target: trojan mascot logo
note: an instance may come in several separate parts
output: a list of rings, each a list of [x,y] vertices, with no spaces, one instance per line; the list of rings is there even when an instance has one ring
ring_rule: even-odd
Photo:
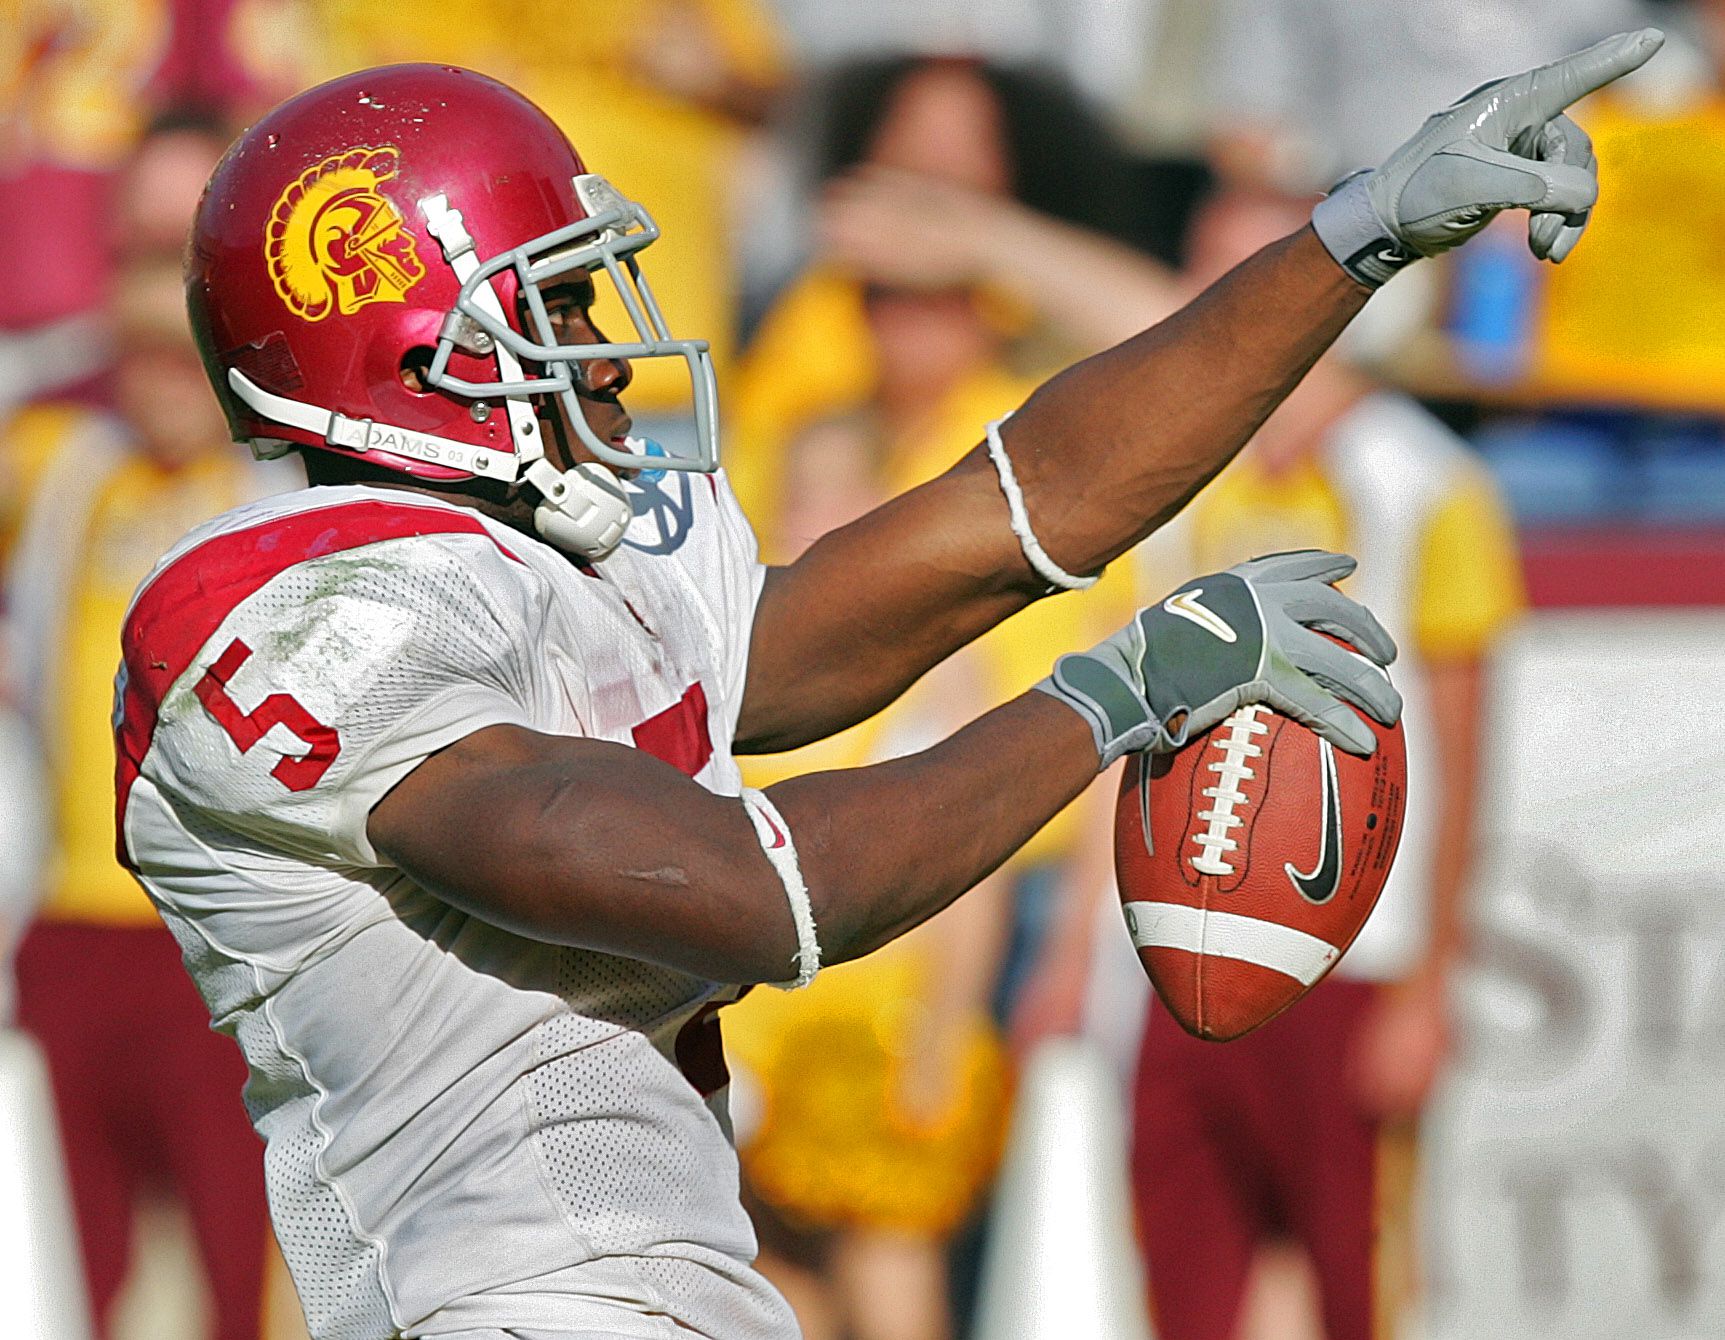
[[[328,158],[306,171],[283,192],[272,212],[266,233],[266,255],[274,287],[292,312],[310,323],[321,320],[334,311],[347,316],[375,302],[403,302],[408,291],[423,278],[426,270],[415,252],[415,240],[393,203],[381,193],[381,184],[397,175],[399,151],[392,146],[354,148]]]

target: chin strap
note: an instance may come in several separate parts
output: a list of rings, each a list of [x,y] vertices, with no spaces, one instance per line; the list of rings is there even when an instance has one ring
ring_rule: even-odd
[[[540,428],[531,404],[524,397],[504,396],[516,453],[508,479],[524,479],[542,495],[534,514],[535,527],[541,537],[561,549],[592,561],[605,558],[618,546],[633,516],[629,500],[615,476],[601,464],[585,463],[561,472],[546,460]],[[439,193],[420,199],[418,206],[458,281],[464,285],[479,267],[473,241],[458,210],[449,207],[446,195]],[[498,341],[493,348],[501,381],[524,380],[519,360]],[[490,283],[482,283],[474,291],[474,301],[499,322],[505,322],[502,305]]]
[[[383,451],[412,459],[466,471],[481,477],[513,482],[518,476],[517,462],[510,454],[369,419],[355,419],[311,404],[276,395],[261,388],[236,367],[227,370],[228,385],[240,400],[265,419],[321,436],[329,445],[356,452]],[[266,447],[258,453],[265,458],[270,458]]]
[[[544,458],[531,462],[522,475],[545,499],[536,506],[533,519],[536,531],[544,540],[563,550],[588,559],[602,558],[614,551],[621,541],[633,514],[629,501],[619,482],[602,464],[584,463],[569,471],[558,471]]]

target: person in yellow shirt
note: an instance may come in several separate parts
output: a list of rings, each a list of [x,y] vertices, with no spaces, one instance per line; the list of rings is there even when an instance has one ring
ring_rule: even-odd
[[[1005,870],[931,923],[862,962],[842,966],[794,997],[758,992],[726,1012],[727,1051],[759,1098],[759,1124],[740,1123],[739,1149],[764,1239],[763,1267],[792,1298],[810,1340],[843,1334],[863,1340],[943,1340],[955,1330],[945,1251],[986,1190],[999,1154],[1009,1094],[1005,1050],[992,1010],[1015,927],[1014,906],[1040,909],[1049,872],[1062,866],[1079,826],[1070,813],[1043,830]],[[767,319],[744,379],[732,475],[742,472],[771,558],[787,560],[836,525],[939,474],[976,445],[985,425],[1020,405],[1038,381],[1018,352],[1027,327],[1018,305],[965,278],[928,286],[842,262],[811,273]],[[1101,635],[1126,618],[1130,573],[1124,566],[1095,589],[1042,602],[948,662],[882,716],[808,750],[744,764],[750,786],[819,768],[859,766],[919,749],[958,727],[987,702],[1022,692],[1041,676],[1050,653]],[[999,196],[1014,185],[997,88],[968,62],[901,63],[899,80],[874,108],[865,161]]]
[[[1218,1340],[1311,1333],[1295,1271],[1316,1267],[1325,1333],[1333,1340],[1388,1334],[1411,1286],[1412,1126],[1449,1050],[1445,986],[1462,951],[1462,906],[1471,864],[1480,743],[1477,727],[1491,654],[1524,605],[1516,538],[1496,489],[1479,461],[1429,414],[1352,370],[1341,356],[1320,363],[1227,470],[1133,556],[1141,591],[1163,590],[1185,572],[1223,567],[1269,551],[1313,547],[1352,551],[1361,561],[1349,590],[1377,610],[1404,650],[1393,672],[1405,699],[1413,803],[1395,873],[1374,917],[1330,982],[1279,1021],[1224,1049],[1192,1041],[1158,1008],[1146,1030],[1136,1095],[1135,1188],[1159,1331],[1164,1340]],[[915,266],[924,279],[982,273],[1079,347],[1101,347],[1157,320],[1267,240],[1298,224],[1300,212],[1282,197],[1227,193],[1200,212],[1187,274],[1176,276],[1090,232],[952,183],[878,170],[848,181],[839,224],[849,246],[880,265]],[[1022,1042],[1078,1029],[1099,899],[1111,889],[1111,810],[1100,808],[1083,834],[1014,1028]],[[1270,1232],[1254,1209],[1289,1188],[1247,1176],[1250,1168],[1325,1192],[1318,1209],[1292,1226],[1325,1242],[1309,1264],[1274,1252],[1246,1316],[1247,1287]],[[880,241],[887,220],[898,220],[889,245]]]
[[[1023,295],[956,257],[965,239],[941,240],[969,222],[928,216],[898,220],[916,240],[900,249],[877,214],[856,226],[844,195],[855,173],[897,173],[930,191],[989,202],[1005,211],[1015,194],[1036,198],[1057,194],[1053,144],[1063,144],[1086,189],[1105,194],[1119,182],[1104,134],[1060,85],[966,60],[927,58],[866,63],[839,80],[843,104],[832,109],[825,168],[847,174],[834,181],[819,218],[826,258],[790,289],[765,319],[739,367],[731,402],[733,429],[729,474],[752,516],[758,518],[770,560],[780,527],[787,445],[815,425],[845,424],[872,437],[889,496],[930,480],[976,445],[986,423],[1011,412],[1071,348],[1071,340],[1048,344]],[[1129,577],[1122,572],[1083,593],[1045,601],[983,638],[973,650],[977,681],[985,693],[1013,695],[1037,681],[1050,650],[1105,633],[1129,614]],[[1059,864],[1075,831],[1067,817],[1045,828],[1014,862],[1019,870]],[[798,548],[815,537],[786,535]]]
[[[1473,858],[1485,687],[1492,654],[1525,602],[1514,531],[1488,473],[1463,443],[1413,401],[1379,388],[1334,353],[1319,364],[1235,461],[1136,555],[1145,590],[1182,565],[1227,564],[1273,550],[1318,547],[1350,552],[1360,560],[1348,593],[1371,604],[1403,650],[1391,673],[1406,702],[1409,811],[1395,869],[1370,922],[1330,978],[1297,1007],[1226,1049],[1197,1042],[1155,1005],[1144,1033],[1135,1097],[1134,1186],[1158,1334],[1166,1340],[1214,1340],[1307,1333],[1316,1322],[1331,1340],[1394,1336],[1411,1289],[1413,1138],[1417,1119],[1450,1048],[1446,988],[1465,948],[1462,910]],[[1286,222],[1287,201],[1223,195],[1205,209],[1194,237],[1194,270],[1218,275]],[[1275,1279],[1310,1273],[1321,1318],[1299,1317],[1301,1289],[1252,1288],[1266,1259]],[[1246,1316],[1249,1295],[1265,1310]]]
[[[1608,405],[1716,415],[1725,411],[1725,285],[1710,241],[1725,224],[1725,181],[1716,171],[1696,169],[1725,159],[1725,0],[1701,0],[1692,6],[1690,61],[1665,67],[1658,78],[1602,94],[1587,104],[1587,122],[1599,160],[1612,166],[1612,198],[1574,262],[1528,277],[1533,296],[1526,370],[1529,391],[1543,403]]]
[[[230,1045],[209,1031],[207,1012],[180,966],[180,949],[115,853],[111,714],[119,630],[133,590],[162,551],[193,524],[289,482],[235,457],[185,324],[177,250],[127,248],[151,231],[131,226],[178,192],[185,219],[226,138],[219,128],[190,117],[166,120],[145,138],[121,187],[114,323],[118,350],[112,415],[66,404],[40,404],[20,411],[0,435],[6,502],[8,667],[15,690],[42,743],[51,828],[39,912],[19,946],[16,964],[18,1021],[40,1045],[49,1069],[97,1335],[109,1335],[116,1297],[129,1271],[136,1201],[166,1187],[186,1207],[210,1287],[213,1340],[257,1340],[268,1234],[260,1148],[234,1098],[246,1077]],[[198,171],[181,171],[189,155],[198,159]]]
[[[989,418],[1005,412],[1076,350],[1072,340],[1048,341],[1048,324],[1028,319],[1060,296],[1020,282],[1019,272],[1048,273],[1006,220],[1050,216],[1072,222],[1065,236],[1119,237],[1132,231],[1132,180],[1114,140],[1067,86],[1048,75],[957,57],[905,56],[858,62],[835,71],[823,86],[806,172],[820,183],[814,225],[815,261],[776,298],[762,318],[727,387],[728,470],[741,500],[767,533],[777,501],[779,457],[794,434],[818,419],[854,408],[880,390],[908,407],[915,397],[899,386],[906,372],[919,382],[953,383],[943,370],[882,366],[871,319],[908,315],[953,359],[1011,376],[988,406]],[[1100,342],[1083,333],[1077,345],[1088,353],[1142,329],[1118,325]],[[884,179],[902,183],[897,192],[870,189]],[[1054,313],[1063,334],[1072,303]],[[970,422],[965,428],[974,446],[982,424]],[[973,346],[968,355],[953,334],[965,334]],[[914,361],[918,347],[908,342],[903,357]]]

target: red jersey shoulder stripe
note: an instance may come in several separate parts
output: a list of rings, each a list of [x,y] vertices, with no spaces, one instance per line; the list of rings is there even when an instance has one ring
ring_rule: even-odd
[[[473,534],[488,537],[512,562],[523,562],[474,515],[460,510],[379,499],[345,502],[292,513],[212,536],[187,550],[156,573],[135,598],[122,631],[122,683],[116,720],[116,847],[122,864],[135,869],[124,846],[125,806],[152,740],[161,701],[233,609],[281,573],[302,562],[395,539],[438,534]]]

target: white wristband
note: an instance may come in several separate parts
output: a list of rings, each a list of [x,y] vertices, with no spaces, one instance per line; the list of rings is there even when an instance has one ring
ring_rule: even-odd
[[[1312,214],[1312,229],[1339,265],[1362,286],[1376,290],[1419,256],[1394,239],[1376,213],[1369,195],[1370,172],[1362,169],[1339,181],[1317,205]]]
[[[1054,589],[1081,590],[1093,586],[1098,580],[1097,576],[1082,577],[1067,572],[1049,557],[1032,530],[1024,499],[999,432],[1004,417],[987,425],[986,433],[988,452],[997,472],[1000,486],[1007,502],[1011,527],[1021,546],[1022,551],[1035,572]]]
[[[808,986],[820,969],[820,949],[810,901],[801,873],[794,842],[788,825],[769,799],[759,790],[744,787],[740,797],[753,824],[762,848],[780,879],[790,905],[798,941],[797,975],[794,979],[772,984],[788,990]]]

